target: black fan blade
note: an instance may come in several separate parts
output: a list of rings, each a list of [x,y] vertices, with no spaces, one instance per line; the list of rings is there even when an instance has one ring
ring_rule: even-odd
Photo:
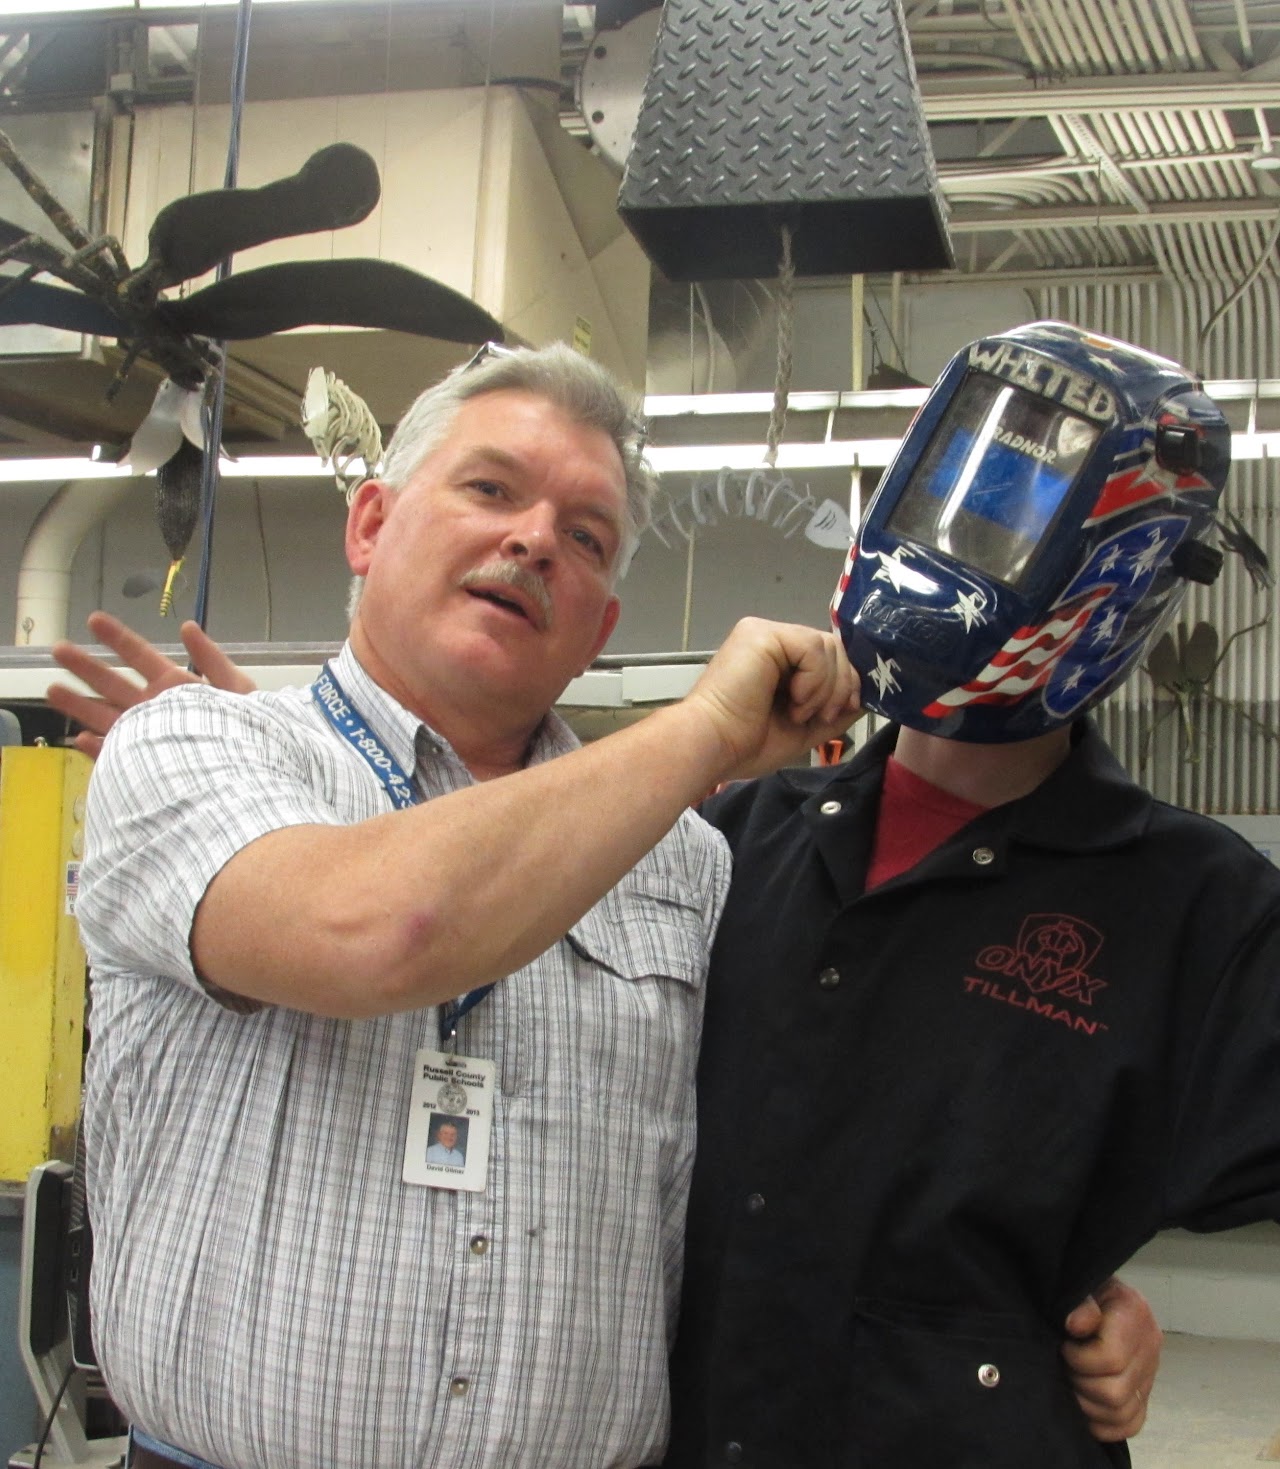
[[[112,338],[129,335],[131,329],[103,304],[79,292],[35,281],[26,281],[0,295],[0,324],[32,324]],[[5,279],[0,276],[0,292]]]
[[[159,212],[150,230],[148,268],[159,261],[158,284],[163,287],[204,273],[234,253],[274,239],[349,226],[368,216],[380,198],[380,182],[376,163],[366,151],[348,143],[337,143],[317,151],[296,174],[255,189],[239,188],[202,192],[174,200]]]
[[[502,340],[501,324],[465,296],[402,265],[376,259],[344,259],[276,264],[242,272],[200,290],[183,300],[160,302],[159,313],[176,330],[217,339],[246,339],[269,335],[303,325],[338,325],[389,329],[461,343],[479,343]]]

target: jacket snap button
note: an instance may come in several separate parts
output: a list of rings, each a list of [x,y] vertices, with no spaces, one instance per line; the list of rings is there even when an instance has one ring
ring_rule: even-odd
[[[822,815],[833,815],[839,813],[842,808],[840,800],[827,800],[822,803],[819,809]]]
[[[766,1204],[764,1196],[757,1192],[749,1195],[745,1202],[746,1212],[751,1215],[757,1215],[764,1211]]]
[[[995,854],[991,847],[983,846],[975,849],[972,854],[972,860],[977,864],[983,866],[991,864],[994,860]]]
[[[841,980],[840,972],[835,968],[825,968],[818,974],[818,983],[821,988],[828,990],[838,987]]]
[[[998,1367],[994,1364],[984,1363],[979,1367],[977,1375],[980,1384],[986,1388],[994,1388],[999,1384],[1001,1375]]]
[[[739,1442],[730,1440],[724,1446],[724,1458],[726,1462],[733,1464],[739,1463],[743,1456],[743,1447]]]

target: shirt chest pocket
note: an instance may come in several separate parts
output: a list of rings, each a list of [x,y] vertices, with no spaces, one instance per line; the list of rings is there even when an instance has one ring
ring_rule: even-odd
[[[629,1096],[642,1106],[683,1109],[689,1102],[699,1034],[709,943],[702,906],[686,886],[663,874],[637,871],[584,916],[566,935],[577,1034],[578,1074],[583,1091],[606,1091],[615,1105]]]

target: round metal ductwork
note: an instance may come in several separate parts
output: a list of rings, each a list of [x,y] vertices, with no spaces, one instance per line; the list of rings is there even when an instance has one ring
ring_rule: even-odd
[[[615,29],[597,31],[579,75],[579,102],[592,143],[603,157],[621,173],[629,153],[656,42],[661,13],[660,7],[641,13]]]

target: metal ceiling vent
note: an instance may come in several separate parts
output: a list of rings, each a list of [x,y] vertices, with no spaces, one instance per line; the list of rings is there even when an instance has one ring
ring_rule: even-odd
[[[890,0],[667,0],[619,200],[619,211],[647,253],[669,279],[678,281],[772,277],[779,272],[781,222],[792,225],[796,274],[815,275],[946,268],[953,264],[936,172],[900,4]]]

